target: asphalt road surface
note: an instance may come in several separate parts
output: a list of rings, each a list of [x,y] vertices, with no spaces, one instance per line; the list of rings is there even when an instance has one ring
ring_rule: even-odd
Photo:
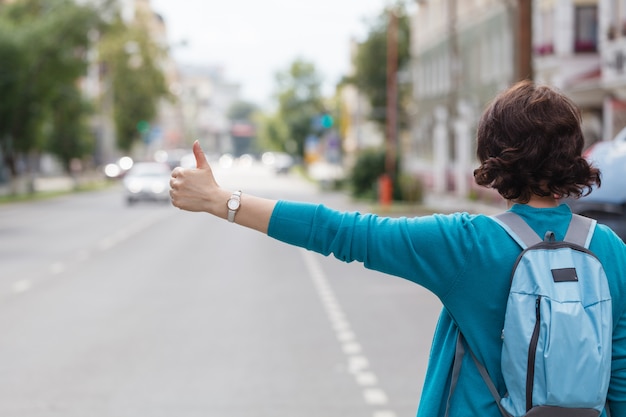
[[[201,213],[188,213],[163,204],[139,204],[127,208],[118,186],[99,192],[74,194],[38,202],[0,205],[0,417],[409,417],[416,413],[434,326],[441,304],[423,289],[407,281],[364,269],[360,263],[345,263],[278,242],[263,235]],[[363,210],[341,194],[318,191],[318,187],[291,176],[277,176],[257,165],[216,170],[217,179],[227,187],[268,197],[320,202],[339,209]]]

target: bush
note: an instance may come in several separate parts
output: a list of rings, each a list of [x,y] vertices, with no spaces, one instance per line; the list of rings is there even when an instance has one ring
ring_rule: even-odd
[[[357,198],[361,198],[370,199],[374,201],[378,199],[378,182],[380,178],[386,171],[385,163],[386,153],[384,149],[374,148],[369,148],[360,153],[353,168],[349,179],[353,196]],[[405,199],[405,192],[399,181],[399,162],[396,166],[396,173],[393,186],[393,200],[401,200]]]
[[[407,174],[403,174],[399,176],[399,181],[402,198],[403,201],[410,203],[421,203],[423,200],[423,184],[420,178]]]
[[[358,156],[350,176],[350,182],[352,189],[353,196],[359,198],[366,198],[374,200],[377,198],[377,185],[379,177],[385,172],[385,154],[384,150],[374,148],[370,148],[361,152]]]

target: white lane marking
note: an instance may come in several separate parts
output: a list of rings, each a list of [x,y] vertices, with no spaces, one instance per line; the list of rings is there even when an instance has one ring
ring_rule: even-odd
[[[56,275],[61,273],[66,270],[66,265],[62,262],[54,262],[49,268],[49,270],[51,274]]]
[[[16,281],[13,285],[13,292],[16,293],[21,293],[29,290],[32,286],[32,282],[26,279]]]
[[[324,309],[340,343],[343,351],[347,358],[349,372],[353,374],[357,385],[364,387],[362,393],[365,403],[372,406],[379,406],[388,404],[388,398],[386,394],[378,385],[378,378],[369,368],[369,360],[362,353],[362,347],[358,342],[344,313],[315,256],[312,252],[303,249],[301,250],[308,272],[312,279]],[[395,412],[388,410],[377,410],[373,412],[372,417],[396,417]]]
[[[351,373],[355,373],[364,371],[369,368],[369,362],[367,358],[363,356],[352,356],[348,358],[348,368]]]
[[[355,378],[358,384],[362,386],[373,386],[377,384],[378,382],[376,375],[371,372],[367,371],[365,372],[356,372],[355,374]]]
[[[378,411],[373,414],[373,417],[396,417],[396,415],[394,412],[384,410],[386,411]]]
[[[388,400],[387,396],[384,391],[378,388],[368,388],[363,391],[364,398],[367,404],[372,405],[383,405],[387,404]]]
[[[344,353],[348,354],[348,355],[361,353],[362,349],[361,345],[355,342],[351,342],[347,343],[344,343],[342,346]]]
[[[169,214],[164,212],[144,219],[130,226],[120,230],[113,234],[100,240],[96,245],[97,249],[103,250],[107,250],[147,228]],[[24,279],[13,282],[12,289],[13,293],[21,293],[30,290],[33,286],[33,282]],[[68,267],[66,263],[59,261],[51,264],[48,269],[50,274],[55,275],[63,273]],[[83,249],[77,251],[71,262],[77,263],[88,260],[92,254],[89,250]]]
[[[352,331],[348,330],[340,330],[336,332],[337,339],[341,342],[346,342],[350,341],[355,340],[355,335]]]

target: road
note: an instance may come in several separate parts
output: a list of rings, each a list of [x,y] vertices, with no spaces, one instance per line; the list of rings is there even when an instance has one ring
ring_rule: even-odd
[[[206,214],[184,212],[167,205],[147,204],[125,207],[118,187],[103,191],[68,195],[45,201],[0,205],[0,417],[400,417],[415,416],[434,326],[441,305],[431,294],[409,282],[364,269],[359,263],[348,264],[288,245]],[[216,170],[217,179],[226,187],[268,197],[320,202],[339,209],[360,210],[341,194],[320,192],[316,187],[294,177],[276,176],[257,166]]]

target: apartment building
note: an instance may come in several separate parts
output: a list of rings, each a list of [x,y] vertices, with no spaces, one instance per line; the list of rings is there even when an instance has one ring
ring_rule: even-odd
[[[472,171],[478,163],[474,155],[476,122],[486,104],[499,92],[521,76],[515,73],[519,63],[517,36],[520,30],[529,29],[532,35],[532,77],[535,81],[555,86],[572,98],[582,110],[584,134],[588,145],[598,140],[610,138],[626,121],[626,0],[533,0],[530,28],[523,28],[518,17],[520,2],[513,0],[421,0],[413,20],[412,65],[416,111],[410,139],[403,151],[404,165],[412,173],[421,177],[437,192],[453,191],[464,196],[471,192],[484,192],[473,185]]]
[[[600,82],[604,92],[603,109],[603,132],[602,139],[606,140],[610,139],[626,126],[626,0],[599,0],[598,10],[599,20],[598,40],[600,52]]]
[[[408,172],[421,178],[437,192],[455,191],[461,195],[468,195],[473,184],[472,173],[475,163],[474,153],[475,143],[474,137],[475,123],[486,103],[500,90],[511,84],[514,78],[514,9],[507,0],[420,0],[412,21],[412,73],[416,111],[413,118],[410,139],[404,141],[402,153],[403,165]]]
[[[601,60],[598,25],[598,0],[540,0],[533,3],[533,57],[534,79],[539,82],[551,85],[560,89],[573,99],[581,109],[583,117],[583,127],[587,146],[602,138],[603,124],[603,109],[607,92],[602,84]]]

